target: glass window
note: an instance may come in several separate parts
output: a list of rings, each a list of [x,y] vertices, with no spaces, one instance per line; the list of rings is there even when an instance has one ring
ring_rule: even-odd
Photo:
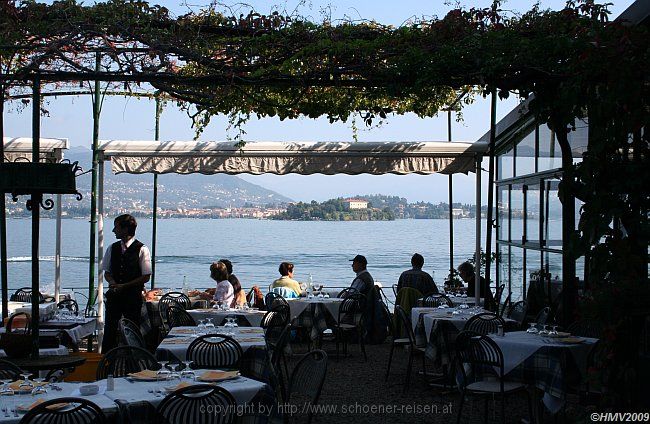
[[[527,130],[528,134],[516,145],[516,161],[515,170],[516,176],[526,175],[535,173],[535,133],[534,127]]]
[[[588,123],[584,120],[576,120],[576,131],[570,131],[567,135],[568,140],[571,147],[573,159],[574,164],[582,161],[582,154],[587,151],[588,141]]]
[[[548,180],[544,182],[544,192],[543,197],[544,209],[543,238],[545,241],[545,247],[561,249],[562,245],[562,205],[558,196],[558,180]]]
[[[538,171],[543,171],[551,169],[562,168],[561,150],[554,133],[550,130],[546,124],[544,124],[539,126],[538,133],[539,131],[539,148]]]
[[[508,198],[509,192],[509,185],[497,186],[497,197],[498,219],[497,236],[497,240],[502,240],[509,241],[509,230],[508,226],[509,208]]]
[[[513,246],[510,249],[510,286],[512,294],[511,299],[523,298],[524,289],[523,285],[524,279],[524,261],[523,259],[524,249]]]
[[[526,242],[538,246],[540,245],[539,241],[540,209],[540,195],[539,184],[534,184],[532,185],[528,185],[525,193],[526,197]]]
[[[501,244],[498,244],[497,250],[498,252],[498,258],[497,256],[498,263],[497,267],[498,271],[498,284],[505,284],[505,291],[506,293],[511,290],[510,285],[510,246]],[[512,301],[514,301],[515,297],[514,294],[511,298]]]
[[[514,149],[511,147],[509,150],[503,153],[498,156],[498,175],[497,179],[500,180],[514,177],[513,176],[514,156]]]
[[[523,189],[523,185],[519,184],[520,185],[513,185],[511,192],[511,203],[510,207],[511,219],[511,241],[514,243],[522,243],[524,222],[523,217],[523,202],[524,198]]]

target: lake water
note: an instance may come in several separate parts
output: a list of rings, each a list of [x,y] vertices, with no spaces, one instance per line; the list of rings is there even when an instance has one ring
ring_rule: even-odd
[[[256,284],[265,289],[279,274],[277,269],[280,262],[289,261],[295,263],[295,278],[300,281],[306,281],[310,272],[315,282],[321,282],[328,286],[348,286],[354,277],[349,260],[357,254],[364,254],[369,262],[368,268],[373,277],[387,287],[397,282],[400,273],[410,267],[410,258],[415,251],[425,256],[425,271],[432,273],[439,286],[449,271],[448,220],[411,220],[350,222],[282,221],[239,219],[205,220],[193,219],[158,219],[156,287],[181,288],[184,275],[193,288],[213,287],[214,283],[209,276],[209,265],[220,258],[229,258],[233,263],[235,272],[246,289]],[[85,220],[65,219],[62,223],[62,287],[88,292],[89,223]],[[31,219],[8,219],[8,276],[10,289],[31,285]],[[42,292],[53,291],[55,240],[55,220],[41,219],[40,271]],[[456,266],[474,254],[475,221],[468,219],[455,220],[454,254]],[[151,248],[151,220],[141,218],[136,237]],[[105,237],[105,246],[115,241],[110,220]],[[392,295],[391,290],[385,290],[387,295]]]

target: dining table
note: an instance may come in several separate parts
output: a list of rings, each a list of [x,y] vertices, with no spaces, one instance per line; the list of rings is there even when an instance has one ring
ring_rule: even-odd
[[[72,397],[86,399],[97,405],[106,416],[109,422],[121,422],[120,409],[117,402],[132,408],[147,407],[157,407],[167,394],[179,387],[179,380],[175,379],[161,381],[155,378],[144,381],[128,377],[114,378],[114,389],[109,391],[105,380],[101,380],[91,383],[65,382],[48,384],[46,393],[32,394],[28,391],[24,393],[16,393],[11,396],[0,396],[0,424],[15,424],[19,422],[26,411],[38,402],[65,397]],[[268,386],[262,382],[242,376],[236,376],[231,379],[210,383],[222,387],[231,393],[238,405],[243,405],[254,400],[255,396],[262,391],[268,390]],[[91,395],[81,395],[80,387],[89,384],[98,385],[98,393]],[[206,384],[192,378],[182,378],[180,382],[184,385]],[[209,370],[194,370],[196,377],[200,377]]]
[[[290,308],[290,314],[292,325],[309,329],[310,337],[312,341],[318,341],[325,330],[332,324],[338,322],[339,309],[344,299],[334,297],[320,296],[309,296],[290,299],[286,299]]]
[[[210,319],[214,325],[221,325],[226,318],[234,316],[244,319],[250,326],[257,327],[261,326],[262,320],[266,312],[255,308],[241,309],[230,308],[226,309],[210,308],[199,308],[187,310],[188,314],[198,323],[202,320]]]
[[[180,360],[185,360],[189,345],[201,335],[198,327],[183,326],[172,328],[168,334],[161,342],[156,351],[157,356],[162,357],[166,353],[170,353]],[[212,329],[202,330],[207,334],[218,334],[229,335],[240,344],[244,352],[251,348],[266,349],[264,334],[264,330],[260,327],[228,327],[216,326]]]

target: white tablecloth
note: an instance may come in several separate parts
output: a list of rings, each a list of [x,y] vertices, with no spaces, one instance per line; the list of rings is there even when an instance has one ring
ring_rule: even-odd
[[[67,355],[68,353],[68,348],[64,346],[60,346],[57,348],[45,348],[39,349],[39,352],[41,356]],[[5,358],[7,356],[4,350],[0,349],[0,356],[1,358]]]
[[[97,318],[83,318],[83,321],[79,320],[78,325],[71,328],[63,328],[62,330],[67,333],[74,344],[78,345],[82,339],[94,333],[97,328]],[[64,327],[69,326],[71,322],[70,320],[50,320],[46,322],[49,328],[55,328],[55,326],[59,324]]]
[[[157,351],[165,350],[172,353],[180,360],[185,360],[186,356],[187,350],[192,341],[198,338],[191,333],[197,328],[193,327],[176,327],[171,330],[169,335],[164,339],[158,347]],[[243,352],[252,347],[256,347],[265,348],[265,344],[264,333],[262,327],[236,327],[232,329],[221,327],[214,327],[213,333],[225,334],[229,330],[234,332],[233,338],[241,345]]]
[[[416,307],[411,309],[411,323],[415,332],[419,319],[423,320],[426,336],[429,337],[432,328],[435,321],[442,319],[452,323],[458,330],[462,330],[466,322],[473,316],[468,309],[444,308],[444,309],[428,307]],[[462,312],[458,314],[454,314],[454,311]],[[487,311],[481,309],[479,313]]]
[[[286,299],[290,307],[290,312],[291,318],[297,318],[310,304],[322,304],[327,309],[334,319],[338,319],[338,312],[343,299],[335,298],[327,298],[313,297],[312,299],[304,298]]]
[[[261,326],[262,320],[266,311],[252,310],[245,311],[243,310],[237,310],[233,309],[228,311],[221,311],[211,308],[207,309],[195,309],[187,311],[198,324],[201,319],[211,318],[214,325],[218,325],[221,324],[224,318],[231,316],[243,316],[252,326],[257,327]]]
[[[54,315],[56,308],[56,302],[40,303],[39,306],[39,320],[43,321],[50,318]],[[14,302],[10,301],[8,304],[8,309],[9,315],[19,312],[25,312],[31,315],[32,311],[32,304],[23,302]],[[3,310],[0,304],[0,312]]]

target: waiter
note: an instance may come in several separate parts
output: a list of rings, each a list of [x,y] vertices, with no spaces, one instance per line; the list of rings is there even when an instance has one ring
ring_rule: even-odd
[[[109,290],[105,293],[106,305],[105,329],[101,352],[105,353],[118,345],[117,337],[119,320],[124,317],[139,325],[141,320],[142,294],[145,284],[149,281],[151,274],[151,256],[148,248],[135,238],[137,223],[134,217],[128,214],[124,214],[115,218],[113,232],[118,240],[105,253],[102,266],[104,271],[104,277],[109,286]]]

